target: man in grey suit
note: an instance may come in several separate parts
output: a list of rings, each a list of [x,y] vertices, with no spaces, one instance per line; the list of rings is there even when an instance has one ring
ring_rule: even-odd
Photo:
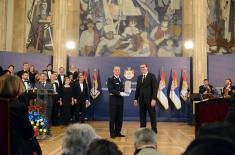
[[[35,86],[36,87],[38,91],[42,91],[43,93],[38,95],[38,99],[44,101],[45,101],[46,104],[45,109],[46,107],[45,112],[45,114],[48,119],[48,132],[47,132],[50,137],[51,135],[51,130],[50,132],[51,123],[52,107],[53,109],[52,97],[49,93],[49,96],[47,93],[53,92],[53,85],[49,82],[46,80],[48,79],[46,74],[45,73],[41,73],[39,78],[39,82],[36,83]]]

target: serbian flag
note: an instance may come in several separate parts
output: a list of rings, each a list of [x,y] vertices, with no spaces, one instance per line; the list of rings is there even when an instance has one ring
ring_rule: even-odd
[[[161,78],[159,84],[157,96],[158,99],[166,111],[169,107],[167,95],[167,91],[165,79],[164,70],[162,69],[160,76]]]
[[[172,80],[170,94],[169,96],[176,108],[178,111],[181,107],[180,94],[178,84],[177,78],[177,74],[175,70],[174,70],[172,74]]]
[[[100,94],[100,91],[98,89],[98,85],[97,72],[95,68],[93,75],[92,87],[90,91],[90,94],[93,99],[93,100],[97,98]]]
[[[185,102],[188,98],[188,88],[189,90],[187,79],[187,75],[185,69],[183,72],[183,77],[182,86],[181,90],[180,95]]]

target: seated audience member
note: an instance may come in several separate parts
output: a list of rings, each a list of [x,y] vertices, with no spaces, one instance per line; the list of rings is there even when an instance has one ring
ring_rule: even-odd
[[[222,96],[225,98],[230,98],[232,96],[233,92],[232,80],[230,79],[226,79],[225,81],[225,85],[223,89]]]
[[[25,64],[24,62],[22,67],[24,68],[16,74],[20,77],[21,77],[24,71],[25,72],[29,72],[29,63],[25,62]]]
[[[89,145],[86,155],[122,155],[122,153],[118,148],[118,146],[114,143],[104,139],[97,139],[95,140]]]
[[[134,139],[135,151],[134,155],[161,155],[161,153],[157,151],[156,146],[156,135],[154,131],[148,128],[141,128],[137,130],[134,135]]]
[[[85,155],[86,153],[86,151],[89,145],[96,137],[96,133],[95,131],[90,125],[86,124],[76,124],[78,123],[68,126],[68,127],[65,132],[65,133],[62,146],[62,155]]]
[[[202,95],[203,98],[206,99],[204,98],[208,98],[212,97],[213,94],[214,96],[214,90],[213,86],[209,84],[209,80],[208,79],[204,79],[203,82],[203,86],[202,84],[199,88],[199,94]]]
[[[28,112],[27,108],[24,103],[19,102],[18,97],[24,93],[25,92],[25,88],[23,83],[21,79],[17,76],[13,75],[7,75],[7,74],[0,77],[0,97],[10,99],[10,122],[11,148],[11,153],[14,155],[32,155],[37,152],[37,155],[41,155],[42,154],[41,149],[35,137],[34,136],[34,132],[30,122],[28,118]]]

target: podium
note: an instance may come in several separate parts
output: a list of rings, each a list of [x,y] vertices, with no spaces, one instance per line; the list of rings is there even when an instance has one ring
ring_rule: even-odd
[[[195,134],[197,137],[197,132],[198,130],[204,122],[205,123],[220,122],[224,121],[225,118],[228,112],[228,111],[230,104],[230,99],[224,98],[213,98],[215,99],[211,99],[195,103]]]
[[[50,127],[51,122],[52,104],[52,96],[58,94],[56,93],[55,93],[53,89],[34,89],[32,92],[32,94],[36,97],[34,100],[33,104],[29,106],[29,119],[34,129],[34,133],[36,137],[37,136],[38,139],[46,139],[45,136],[48,132],[48,130]]]

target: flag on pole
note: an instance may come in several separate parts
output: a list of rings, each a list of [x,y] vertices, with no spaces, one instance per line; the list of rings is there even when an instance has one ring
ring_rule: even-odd
[[[158,99],[166,111],[169,107],[167,93],[167,91],[165,79],[164,71],[162,68],[160,76],[161,78],[159,84],[157,96]]]
[[[181,103],[180,98],[179,88],[178,86],[177,75],[176,70],[174,70],[172,74],[172,80],[170,94],[169,96],[176,108],[178,111],[181,107]]]
[[[188,98],[188,90],[189,88],[187,80],[187,75],[185,69],[183,72],[183,79],[182,86],[180,94],[183,100],[186,101]]]
[[[92,87],[90,91],[90,94],[94,101],[94,99],[96,99],[100,94],[100,90],[99,92],[98,87],[97,72],[95,68],[93,75]]]

